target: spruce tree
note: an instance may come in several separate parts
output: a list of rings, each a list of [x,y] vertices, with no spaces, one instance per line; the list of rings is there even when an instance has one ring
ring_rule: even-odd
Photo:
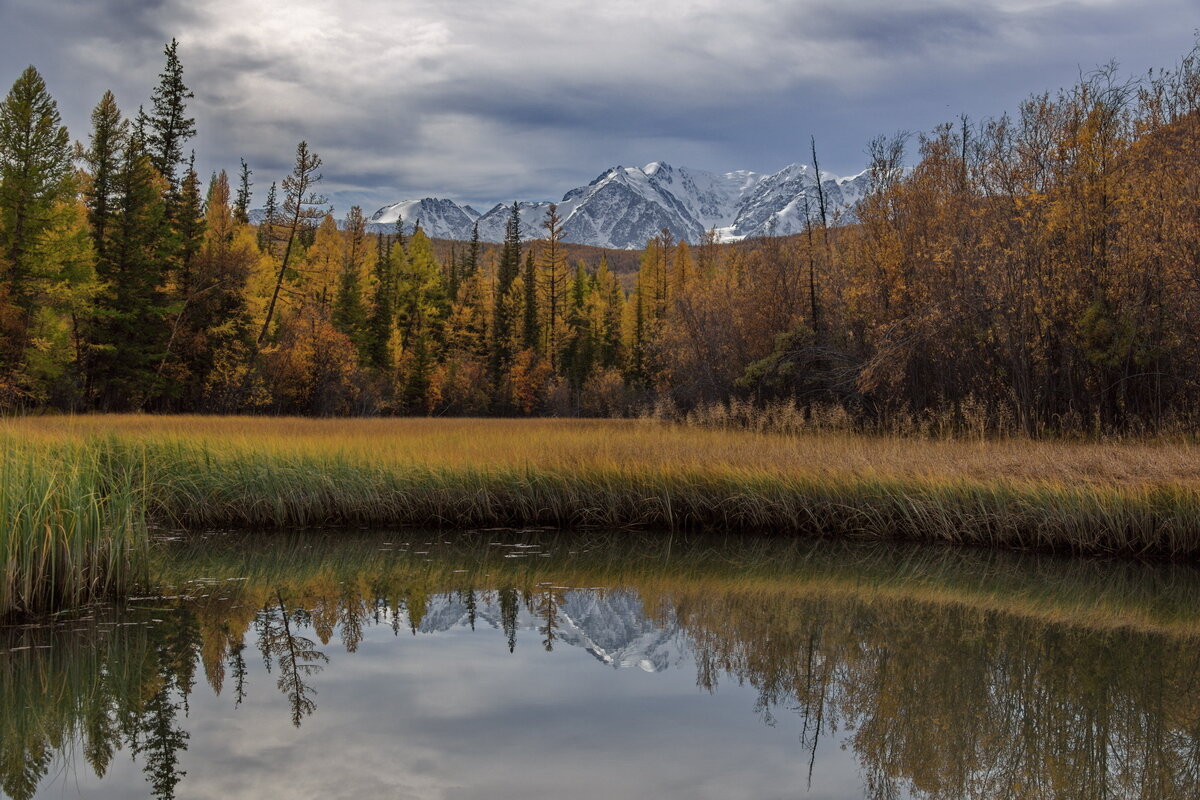
[[[271,249],[274,243],[274,230],[278,217],[277,185],[273,181],[268,190],[263,219],[259,223],[257,233],[257,239],[260,250],[265,252]]]
[[[366,224],[360,206],[353,206],[347,216],[345,233],[346,243],[337,297],[334,306],[332,320],[334,327],[346,335],[355,346],[361,359],[368,360],[371,354],[370,335],[368,328],[368,314],[362,295],[362,271],[367,251],[366,238]]]
[[[459,278],[460,285],[469,281],[475,274],[478,270],[479,266],[480,244],[478,222],[476,221],[473,225],[472,234],[467,251],[462,263]]]
[[[205,220],[200,181],[194,167],[195,155],[193,150],[181,187],[179,199],[175,212],[176,220],[175,242],[178,258],[178,272],[176,292],[181,301],[187,303],[192,289],[192,263],[203,242]]]
[[[520,213],[518,204],[514,201],[506,227],[506,232],[497,272],[493,333],[492,371],[494,381],[498,382],[511,363],[514,354],[511,345],[519,312],[509,292],[521,271],[520,249]]]
[[[91,114],[92,127],[88,149],[84,152],[83,159],[89,174],[85,195],[93,244],[98,258],[104,257],[108,230],[114,213],[116,177],[122,152],[129,132],[129,124],[122,116],[111,91],[106,91]]]
[[[376,239],[379,247],[375,267],[375,282],[369,318],[367,322],[367,363],[373,368],[381,372],[389,372],[393,367],[392,336],[396,314],[395,299],[397,280],[395,265],[386,252],[383,241],[385,237],[381,235]]]
[[[183,70],[177,54],[178,42],[173,38],[164,48],[166,62],[158,85],[151,95],[152,113],[146,118],[147,136],[146,146],[153,164],[168,181],[173,192],[179,188],[177,170],[183,160],[183,148],[186,142],[196,135],[195,119],[186,116],[186,101],[193,98],[193,94],[183,82]]]
[[[239,186],[236,197],[233,214],[236,221],[245,224],[249,223],[249,207],[251,200],[251,183],[250,178],[252,174],[245,159],[240,159],[241,169],[239,175]]]
[[[140,408],[158,392],[157,370],[165,357],[170,303],[164,290],[162,230],[165,211],[156,170],[138,138],[128,138],[122,157],[116,187],[120,199],[114,224],[110,227],[105,255],[97,264],[98,277],[107,289],[97,299],[97,320],[93,343],[96,356],[92,384],[98,391],[96,402],[102,410],[126,410]]]
[[[525,263],[523,280],[524,288],[523,331],[523,340],[525,348],[537,351],[541,351],[541,329],[539,317],[538,298],[537,290],[538,286],[537,270],[532,249],[527,252]]]

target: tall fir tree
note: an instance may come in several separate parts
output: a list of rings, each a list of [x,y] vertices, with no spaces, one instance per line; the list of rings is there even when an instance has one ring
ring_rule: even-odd
[[[264,210],[264,216],[257,228],[257,242],[261,251],[268,252],[273,248],[275,229],[278,223],[279,213],[276,182],[272,182],[269,187]]]
[[[153,164],[166,179],[173,193],[179,189],[180,183],[178,172],[183,161],[184,147],[187,141],[196,136],[195,120],[187,116],[187,101],[195,96],[183,82],[183,70],[178,55],[178,42],[173,38],[164,48],[166,63],[151,97],[152,111],[145,120],[147,131],[146,147]]]
[[[511,207],[497,270],[495,293],[494,318],[492,327],[493,341],[491,364],[494,382],[498,383],[510,365],[514,354],[512,344],[519,313],[518,304],[511,291],[520,273],[521,267],[520,207],[515,201]]]
[[[178,203],[175,212],[175,235],[178,259],[176,283],[176,293],[182,302],[187,303],[193,289],[192,272],[193,262],[203,242],[205,219],[200,180],[194,166],[195,155],[193,150],[181,185]]]
[[[98,277],[107,288],[97,299],[97,318],[93,337],[94,373],[89,382],[96,394],[96,404],[103,410],[141,409],[161,392],[157,371],[166,352],[170,300],[164,289],[163,221],[166,214],[162,197],[165,182],[136,136],[128,138],[122,157],[116,186],[120,200],[116,218],[110,229],[105,255],[97,264]]]
[[[344,234],[344,253],[337,297],[334,307],[332,320],[334,327],[346,335],[354,345],[362,361],[369,360],[371,351],[368,312],[363,297],[363,273],[368,251],[365,219],[359,206],[353,206],[347,216]]]
[[[234,219],[243,224],[249,223],[249,209],[251,201],[251,191],[252,183],[250,179],[253,173],[244,159],[240,159],[239,185],[233,211]]]
[[[367,327],[366,343],[367,353],[366,363],[375,370],[382,373],[390,372],[394,364],[392,341],[395,328],[397,274],[393,260],[387,254],[383,241],[385,237],[381,235],[377,238],[378,248],[374,271],[374,283]]]
[[[523,344],[525,348],[537,352],[542,350],[541,332],[542,328],[539,313],[538,288],[539,284],[537,270],[533,249],[531,247],[526,255],[523,278],[523,325],[522,330]]]
[[[91,114],[92,131],[89,137],[89,147],[84,151],[83,158],[88,174],[88,179],[84,194],[88,209],[88,216],[94,248],[98,257],[103,259],[107,238],[107,231],[113,217],[116,200],[115,182],[121,156],[129,130],[128,121],[123,118],[112,92],[107,90]]]

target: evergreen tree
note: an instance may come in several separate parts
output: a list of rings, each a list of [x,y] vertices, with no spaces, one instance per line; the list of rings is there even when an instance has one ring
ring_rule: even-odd
[[[362,284],[363,278],[362,273],[367,254],[366,233],[366,221],[359,206],[352,206],[346,221],[344,255],[338,293],[334,308],[332,321],[336,329],[345,334],[355,346],[362,360],[368,360],[370,356],[370,339],[368,327],[368,313],[363,298]]]
[[[460,285],[460,269],[457,245],[452,242],[448,264],[446,268],[446,284],[449,299],[452,303],[457,296]]]
[[[279,213],[277,197],[277,188],[276,183],[272,182],[269,188],[264,211],[264,217],[258,226],[257,239],[260,250],[266,252],[274,246],[274,232]]]
[[[234,207],[234,218],[239,222],[245,224],[249,223],[249,208],[251,200],[251,183],[250,178],[252,174],[245,159],[240,160],[241,167],[239,175],[239,186]]]
[[[178,42],[173,38],[164,48],[166,62],[158,84],[151,96],[152,112],[145,120],[148,129],[146,145],[153,164],[167,180],[173,194],[178,188],[178,168],[183,160],[184,144],[196,135],[195,120],[186,116],[186,101],[193,98],[193,94],[183,82],[183,70],[177,54]]]
[[[178,274],[176,292],[179,298],[186,303],[192,291],[192,263],[203,242],[205,218],[199,179],[194,167],[195,154],[193,150],[181,187],[179,199],[175,212],[176,219],[175,232],[178,260]]]
[[[616,368],[622,364],[623,321],[625,310],[625,294],[619,280],[609,269],[607,258],[602,255],[595,277],[600,305],[602,310],[598,336],[598,361],[603,368]]]
[[[537,290],[538,286],[537,273],[532,247],[527,253],[524,270],[523,283],[523,339],[524,347],[536,352],[541,350],[541,329],[539,315]]]
[[[162,198],[163,181],[136,136],[128,139],[122,157],[116,186],[120,201],[103,258],[97,262],[97,273],[106,290],[97,298],[97,322],[92,346],[95,354],[94,374],[89,381],[97,395],[97,404],[103,410],[123,410],[140,408],[159,392],[158,369],[165,355],[170,304],[164,288],[163,220],[166,215]]]
[[[564,338],[561,365],[562,372],[577,391],[592,373],[595,350],[594,332],[588,304],[593,303],[597,287],[591,276],[586,273],[584,266],[580,261],[568,292],[568,309],[566,315],[566,334]]]
[[[107,90],[91,114],[92,130],[89,139],[89,146],[82,157],[89,173],[85,194],[93,244],[98,257],[103,259],[108,229],[114,213],[116,176],[121,156],[129,130],[128,122],[121,115],[112,92]]]
[[[473,224],[472,234],[467,251],[462,263],[462,267],[460,271],[459,280],[460,284],[467,282],[475,275],[479,268],[480,242],[479,236],[478,221]]]
[[[393,368],[394,356],[392,349],[392,340],[396,315],[396,297],[398,277],[394,262],[387,253],[384,243],[385,236],[380,235],[377,239],[378,249],[374,273],[374,285],[369,319],[367,323],[367,363],[376,370],[382,372],[388,372]]]
[[[494,381],[498,382],[511,363],[514,353],[512,341],[518,316],[518,303],[511,296],[511,290],[520,273],[521,263],[520,225],[519,206],[515,201],[511,208],[497,271],[493,331],[492,368]]]

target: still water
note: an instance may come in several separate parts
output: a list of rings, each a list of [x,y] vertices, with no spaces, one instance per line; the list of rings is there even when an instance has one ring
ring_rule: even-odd
[[[225,535],[157,545],[154,585],[125,604],[61,615],[51,622],[0,629],[0,788],[10,797],[167,798],[365,797],[414,798],[647,797],[748,798],[1200,798],[1200,582],[1192,568],[1053,559],[932,549],[773,541],[759,538],[670,538],[625,532],[476,531],[468,533],[311,533],[247,539]]]

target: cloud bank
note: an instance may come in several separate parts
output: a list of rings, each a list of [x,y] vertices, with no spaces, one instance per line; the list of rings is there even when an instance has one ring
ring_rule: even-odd
[[[201,168],[235,170],[240,156],[251,162],[258,191],[287,172],[297,140],[304,138],[325,160],[325,190],[342,210],[354,201],[369,208],[404,198],[435,194],[479,205],[516,198],[552,199],[609,166],[662,160],[706,169],[771,171],[806,157],[808,136],[816,136],[825,169],[858,172],[870,137],[898,129],[926,130],[963,112],[978,117],[1009,110],[1028,93],[1070,84],[1081,72],[1115,59],[1131,74],[1174,63],[1195,43],[1193,0],[1078,0],[1071,2],[1044,0],[742,0],[618,0],[381,2],[377,0],[258,0],[0,0],[0,81],[11,80],[29,62],[43,71],[75,139],[86,138],[88,111],[109,87],[129,115],[146,101],[161,69],[163,42],[177,37],[200,133],[195,143]]]

